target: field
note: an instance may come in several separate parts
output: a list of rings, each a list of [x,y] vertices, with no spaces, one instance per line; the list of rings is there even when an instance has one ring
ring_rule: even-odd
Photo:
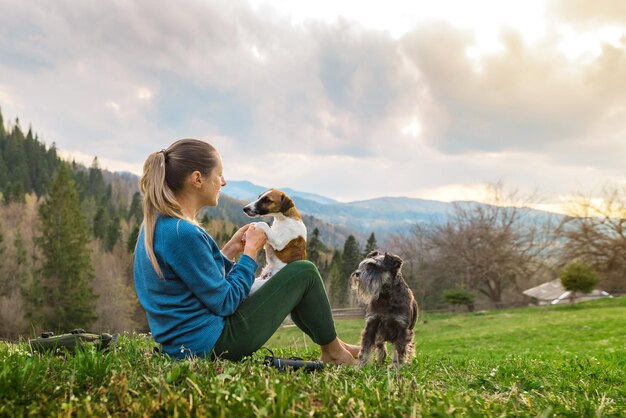
[[[317,373],[284,373],[262,365],[263,352],[243,363],[198,360],[179,362],[153,355],[149,337],[144,335],[123,335],[113,351],[103,353],[89,350],[72,356],[31,354],[26,344],[0,344],[0,416],[93,416],[305,416],[488,416],[593,417],[626,415],[626,297],[559,307],[529,308],[468,314],[424,314],[416,327],[417,353],[413,362],[400,368],[369,366],[364,369],[353,367],[329,367]],[[277,355],[316,358],[320,351],[295,328],[284,328],[267,344]],[[363,320],[346,320],[337,323],[340,336],[349,342],[357,343]]]

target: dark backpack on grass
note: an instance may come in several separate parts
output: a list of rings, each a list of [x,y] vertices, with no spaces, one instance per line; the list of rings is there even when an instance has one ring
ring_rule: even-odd
[[[39,338],[29,339],[29,344],[32,350],[43,352],[53,352],[66,350],[70,353],[74,353],[79,349],[83,349],[92,346],[100,350],[112,347],[117,342],[118,334],[112,335],[107,333],[99,334],[88,333],[83,329],[75,329],[66,334],[56,335],[52,332],[43,332]]]

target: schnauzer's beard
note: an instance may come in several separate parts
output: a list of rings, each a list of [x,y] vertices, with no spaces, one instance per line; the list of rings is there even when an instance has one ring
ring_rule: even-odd
[[[352,281],[352,287],[356,292],[358,299],[365,304],[370,304],[372,300],[376,300],[379,296],[384,284],[388,283],[391,279],[391,274],[387,271],[370,271],[368,268],[363,270],[358,270],[353,273],[351,277]]]

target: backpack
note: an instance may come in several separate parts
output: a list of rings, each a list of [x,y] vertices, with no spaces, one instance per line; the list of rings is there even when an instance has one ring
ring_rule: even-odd
[[[112,335],[107,333],[99,334],[88,333],[83,329],[75,329],[66,334],[56,335],[52,332],[43,332],[39,338],[30,339],[29,343],[31,350],[35,350],[41,352],[54,352],[65,349],[70,353],[74,353],[79,349],[83,349],[91,346],[95,347],[99,350],[103,350],[111,347],[117,342],[118,334]]]

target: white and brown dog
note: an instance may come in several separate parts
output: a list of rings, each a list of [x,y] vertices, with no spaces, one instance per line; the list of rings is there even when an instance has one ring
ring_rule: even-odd
[[[264,247],[267,263],[252,287],[251,293],[255,291],[270,278],[286,265],[293,261],[306,259],[306,246],[307,231],[302,219],[291,198],[280,190],[270,189],[259,196],[257,200],[246,205],[243,210],[249,217],[270,216],[274,218],[271,228],[266,222],[259,222],[255,224],[256,228],[262,229],[267,234],[267,241]]]

